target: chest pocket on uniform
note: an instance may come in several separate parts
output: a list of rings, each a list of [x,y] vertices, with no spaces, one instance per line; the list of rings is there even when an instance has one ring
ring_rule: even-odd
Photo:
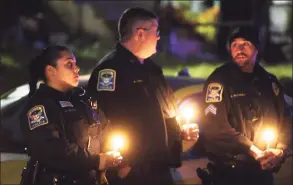
[[[132,94],[134,95],[133,98],[133,102],[135,107],[139,107],[139,106],[135,104],[142,100],[144,100],[147,95],[147,97],[150,95],[148,87],[149,81],[148,76],[143,69],[143,67],[139,65],[137,65],[137,66],[133,68],[133,72],[131,73],[128,72],[127,77],[128,78],[124,80],[127,82],[126,87],[130,88],[127,91]]]
[[[255,122],[255,121],[259,120],[260,116],[260,109],[258,99],[254,94],[249,91],[242,89],[238,89],[240,90],[230,90],[231,94],[230,97],[232,101],[233,106],[234,108],[236,104],[238,108],[239,108],[242,114],[242,119],[249,121]]]
[[[64,115],[65,121],[64,125],[67,139],[69,140],[69,142],[75,143],[80,147],[86,149],[88,149],[90,153],[99,153],[100,149],[99,136],[99,124],[97,116],[95,115],[93,110],[88,106],[80,102],[74,104],[75,106],[74,107],[66,108],[62,108],[62,111]]]
[[[87,139],[86,146],[88,150],[91,154],[99,154],[100,152],[100,139],[102,134],[100,120],[96,111],[91,108],[88,104],[82,101],[81,102],[83,105],[84,106],[87,117],[87,124],[86,122],[87,130]]]
[[[62,110],[64,117],[64,125],[67,138],[69,141],[70,142],[77,143],[80,147],[84,148],[86,147],[86,143],[85,145],[87,139],[86,134],[87,136],[87,120],[85,116],[75,107],[73,108],[62,108]]]

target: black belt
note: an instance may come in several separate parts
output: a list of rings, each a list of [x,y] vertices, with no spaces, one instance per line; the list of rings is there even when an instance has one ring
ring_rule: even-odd
[[[248,169],[261,170],[260,167],[259,163],[252,158],[246,155],[242,154],[239,154],[235,155],[217,156],[209,156],[210,161],[216,166],[224,168],[237,168]]]

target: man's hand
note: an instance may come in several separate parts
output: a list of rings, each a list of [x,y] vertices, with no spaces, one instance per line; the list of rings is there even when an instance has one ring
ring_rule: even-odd
[[[118,170],[118,176],[122,179],[126,177],[129,173],[131,171],[131,167],[129,165],[125,165],[127,166],[124,166]]]
[[[186,124],[182,126],[182,131],[183,139],[186,140],[192,140],[196,141],[198,139],[199,135],[199,129],[197,124],[195,123],[188,123],[190,124]]]
[[[250,148],[249,152],[252,157],[256,160],[260,158],[262,155],[263,157],[263,151],[258,148],[254,145],[253,144]]]
[[[280,149],[266,149],[268,150],[264,151],[263,155],[261,156],[257,159],[260,163],[261,166],[263,170],[270,170],[274,168],[280,164],[280,163],[283,159],[283,151]]]
[[[101,153],[99,154],[100,158],[99,170],[104,170],[108,168],[116,167],[121,164],[123,158],[122,157],[119,152],[109,152],[105,153]]]

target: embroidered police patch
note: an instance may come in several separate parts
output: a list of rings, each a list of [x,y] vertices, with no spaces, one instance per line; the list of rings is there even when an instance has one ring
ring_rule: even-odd
[[[272,85],[273,90],[276,96],[278,96],[280,92],[279,88],[275,82],[273,82]]]
[[[210,83],[208,86],[206,96],[206,101],[207,103],[214,102],[212,103],[217,102],[221,102],[222,100],[223,86],[219,83]]]
[[[37,105],[30,109],[27,114],[29,126],[30,130],[32,130],[40,126],[48,124],[48,119],[45,110],[44,106],[40,105]]]
[[[100,71],[98,76],[97,91],[114,91],[115,89],[116,75],[116,71],[111,69],[104,69]]]
[[[73,107],[72,103],[68,101],[59,101],[59,102],[62,108],[63,107]]]

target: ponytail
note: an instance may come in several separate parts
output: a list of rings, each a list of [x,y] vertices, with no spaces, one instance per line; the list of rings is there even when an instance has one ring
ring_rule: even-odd
[[[47,81],[45,73],[45,68],[47,65],[56,66],[56,62],[60,56],[60,52],[63,51],[69,51],[69,49],[67,47],[58,45],[54,45],[46,48],[42,51],[40,55],[34,58],[29,65],[29,73],[30,79],[29,83],[30,91],[28,96],[31,98],[35,93],[37,89],[37,84],[39,80],[44,80],[46,84]]]
[[[34,94],[35,93],[37,88],[37,84],[41,77],[41,74],[43,69],[41,69],[41,65],[40,65],[42,61],[39,60],[40,57],[38,56],[34,58],[31,62],[29,66],[29,73],[30,79],[29,83],[30,91],[28,96],[29,96],[30,99]]]

